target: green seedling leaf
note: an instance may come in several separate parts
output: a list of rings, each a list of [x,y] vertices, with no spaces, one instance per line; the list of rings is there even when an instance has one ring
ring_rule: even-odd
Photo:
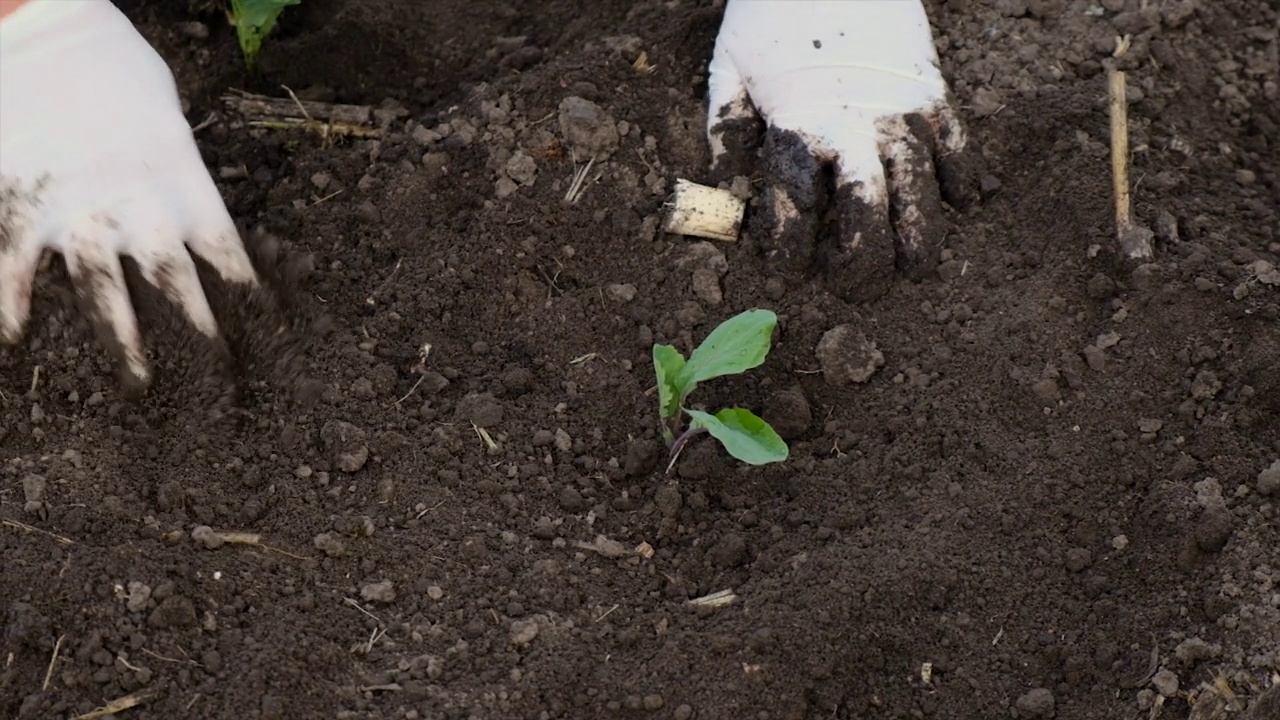
[[[756,309],[743,312],[725,321],[715,328],[693,352],[685,364],[676,384],[690,393],[697,383],[720,376],[742,373],[762,364],[770,348],[772,334],[777,322],[776,316],[772,311]]]
[[[256,69],[256,62],[264,39],[272,30],[285,7],[299,4],[302,0],[231,0],[232,10],[238,38],[247,67],[252,71]]]
[[[653,345],[653,358],[658,388],[660,405],[660,416],[664,421],[678,415],[680,405],[687,393],[676,382],[686,363],[685,358],[677,349],[669,345]]]
[[[754,465],[762,465],[786,460],[789,452],[787,445],[770,425],[750,411],[742,408],[729,408],[721,410],[714,415],[696,410],[686,410],[693,419],[691,425],[704,428],[723,445],[732,456],[743,462]]]

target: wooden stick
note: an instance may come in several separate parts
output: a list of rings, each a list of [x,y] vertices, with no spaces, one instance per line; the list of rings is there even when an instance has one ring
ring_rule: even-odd
[[[324,136],[381,137],[381,130],[373,126],[374,121],[373,108],[366,106],[300,101],[294,96],[287,98],[275,98],[234,90],[221,98],[227,109],[242,118],[251,126],[285,130],[298,129],[315,131]]]
[[[735,196],[729,191],[697,184],[684,179],[677,179],[673,198],[663,224],[663,230],[668,233],[687,235],[729,242],[737,242],[745,210],[745,202]]]
[[[1112,69],[1109,73],[1109,81],[1111,152],[1117,233],[1122,252],[1130,259],[1146,261],[1152,259],[1154,255],[1151,242],[1154,234],[1150,229],[1132,224],[1131,203],[1128,169],[1129,150],[1128,143],[1128,127],[1125,73]]]

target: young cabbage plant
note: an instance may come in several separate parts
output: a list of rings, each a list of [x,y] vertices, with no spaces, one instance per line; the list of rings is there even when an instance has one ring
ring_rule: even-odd
[[[744,312],[725,321],[712,331],[687,359],[674,346],[657,344],[652,349],[657,382],[662,429],[673,459],[693,436],[703,432],[709,433],[735,458],[754,466],[786,460],[788,456],[788,446],[770,425],[749,410],[737,407],[723,409],[713,414],[685,407],[686,400],[701,382],[721,376],[739,374],[761,365],[767,356],[777,319],[772,311],[756,309]],[[689,416],[688,426],[681,431],[681,414]]]
[[[231,21],[237,30],[237,35],[248,70],[253,73],[257,73],[257,60],[263,41],[275,26],[279,16],[287,6],[300,4],[301,0],[231,0]]]

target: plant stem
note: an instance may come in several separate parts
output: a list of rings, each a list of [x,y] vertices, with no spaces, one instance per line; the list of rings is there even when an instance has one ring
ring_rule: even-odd
[[[674,458],[693,437],[703,432],[706,432],[706,429],[701,427],[691,427],[678,436],[670,446],[669,456]]]

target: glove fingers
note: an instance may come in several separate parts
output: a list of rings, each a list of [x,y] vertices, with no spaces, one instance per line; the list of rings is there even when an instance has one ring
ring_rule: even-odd
[[[843,149],[837,160],[837,182],[835,203],[839,219],[839,237],[825,259],[828,283],[834,293],[851,302],[868,302],[883,296],[891,286],[894,274],[894,241],[885,173],[878,149],[872,143],[859,143]]]
[[[256,285],[257,276],[236,228],[212,179],[203,171],[199,174],[189,174],[177,180],[177,197],[187,204],[188,210],[184,216],[193,219],[190,224],[200,230],[186,236],[186,244],[191,252],[205,262],[227,283]]]
[[[897,239],[896,247],[897,265],[909,278],[918,280],[936,269],[946,224],[934,161],[932,130],[924,117],[918,114],[911,114],[895,120],[886,127],[890,138],[885,147],[889,184],[889,214],[894,223]]]
[[[117,243],[105,241],[104,234],[119,232],[115,225],[98,219],[88,219],[71,228],[64,254],[69,274],[79,297],[99,339],[119,365],[125,387],[138,388],[150,383],[150,374],[143,351],[141,337],[120,262],[113,250]]]
[[[182,206],[180,198],[169,188],[156,183],[144,193],[139,193],[126,202],[117,205],[112,216],[122,219],[116,229],[124,252],[136,265],[136,269],[146,283],[157,290],[202,334],[210,338],[218,336],[218,327],[189,253],[182,241],[188,234],[188,210]],[[130,268],[126,267],[126,278],[135,280],[133,297],[135,314],[147,315],[153,301],[145,289],[136,284],[137,274],[130,276]]]
[[[748,224],[752,237],[770,266],[781,272],[800,272],[808,269],[813,262],[820,215],[825,205],[827,194],[822,171],[822,163],[814,154],[815,150],[805,138],[793,131],[771,127],[765,135],[762,171],[764,184],[760,202],[753,209]]]
[[[969,147],[967,133],[954,110],[948,103],[942,103],[928,115],[928,121],[937,144],[936,151],[937,177],[943,197],[953,208],[962,209],[973,203],[979,195],[979,165],[977,157]]]
[[[14,344],[20,339],[29,315],[34,278],[42,252],[31,223],[33,200],[29,194],[23,191],[17,182],[0,177],[0,342]]]
[[[711,150],[711,174],[714,182],[730,179],[733,175],[747,175],[760,147],[763,125],[750,101],[748,87],[723,48],[718,45],[709,68],[707,136]]]

